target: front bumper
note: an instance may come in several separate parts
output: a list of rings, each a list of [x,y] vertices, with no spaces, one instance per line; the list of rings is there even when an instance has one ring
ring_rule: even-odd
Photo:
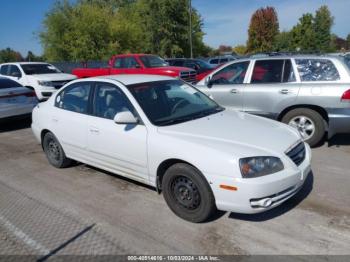
[[[293,196],[301,189],[308,175],[311,171],[311,152],[310,147],[306,145],[306,155],[304,161],[297,167],[289,168],[275,174],[257,178],[249,179],[221,177],[216,175],[208,177],[216,200],[216,205],[219,210],[232,212],[249,214],[258,213],[274,208]],[[220,188],[220,185],[229,185],[237,188],[236,192]],[[266,199],[271,202],[266,207],[262,206]]]
[[[329,123],[328,136],[329,138],[338,133],[350,133],[350,108],[336,108],[334,109],[327,109],[329,119]]]

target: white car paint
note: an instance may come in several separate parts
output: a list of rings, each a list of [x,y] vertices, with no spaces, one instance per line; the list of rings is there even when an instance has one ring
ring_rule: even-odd
[[[48,130],[55,134],[68,157],[141,182],[156,187],[157,183],[157,170],[164,161],[171,159],[181,160],[195,166],[203,175],[208,182],[214,194],[216,205],[219,210],[246,213],[258,213],[275,207],[294,195],[302,186],[310,170],[311,152],[310,147],[305,143],[306,153],[305,160],[298,166],[286,155],[287,151],[302,141],[299,133],[289,126],[270,120],[227,109],[221,112],[202,118],[168,126],[155,126],[149,120],[134,97],[125,86],[130,84],[173,79],[168,77],[149,75],[120,75],[76,80],[72,83],[84,81],[99,81],[111,83],[119,87],[132,103],[143,123],[129,130],[125,125],[118,125],[112,120],[71,112],[55,107],[56,94],[52,96],[49,100],[37,106],[33,112],[33,118],[32,129],[38,141],[42,141],[42,132]],[[272,174],[256,178],[242,178],[239,166],[239,158],[253,156],[274,156],[280,158],[284,166],[282,171]],[[268,197],[274,195],[275,202],[269,207],[252,208],[250,199]],[[220,188],[222,184],[237,187],[236,192]]]
[[[40,84],[41,81],[50,82],[54,81],[57,82],[61,82],[66,83],[70,81],[75,80],[77,77],[71,74],[64,73],[60,72],[61,73],[45,74],[35,74],[29,75],[25,73],[21,66],[24,65],[37,64],[41,64],[48,65],[54,67],[53,65],[47,63],[37,62],[17,62],[15,63],[5,63],[0,65],[0,72],[2,71],[1,69],[3,66],[12,65],[17,67],[21,73],[21,76],[18,77],[9,75],[9,74],[5,75],[0,73],[2,75],[7,77],[20,83],[24,86],[33,88],[39,100],[47,99],[53,93],[57,91],[57,87],[50,85],[44,85]],[[59,88],[62,86],[60,84]]]

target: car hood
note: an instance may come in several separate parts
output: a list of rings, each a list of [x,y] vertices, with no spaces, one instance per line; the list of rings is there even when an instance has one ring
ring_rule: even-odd
[[[46,81],[61,81],[72,80],[77,78],[75,75],[63,73],[54,73],[52,74],[37,74],[29,75],[32,77],[39,80]]]
[[[278,153],[283,153],[291,147],[298,143],[301,139],[297,131],[286,125],[273,120],[247,114],[242,112],[227,109],[223,111],[209,116],[175,125],[167,126],[158,128],[158,132],[164,134],[174,135],[191,142],[209,146],[216,149],[233,150],[235,145],[244,148],[254,148],[261,152]]]

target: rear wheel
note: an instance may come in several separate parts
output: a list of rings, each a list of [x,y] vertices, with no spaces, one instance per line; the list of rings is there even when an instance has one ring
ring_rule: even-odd
[[[50,132],[49,132],[44,135],[43,142],[43,148],[47,158],[51,165],[58,168],[62,168],[67,167],[72,164],[72,160],[66,157],[62,147],[55,136]]]
[[[172,166],[166,171],[162,181],[162,189],[164,198],[171,210],[178,216],[188,221],[197,223],[206,221],[216,210],[215,201],[213,194],[209,185],[205,179],[199,171],[190,165],[180,163]]]
[[[305,108],[299,108],[290,111],[282,118],[282,122],[290,125],[298,130],[305,142],[306,142],[311,146],[315,146],[320,143],[324,136],[326,130],[324,120],[322,116],[317,112],[311,109]]]

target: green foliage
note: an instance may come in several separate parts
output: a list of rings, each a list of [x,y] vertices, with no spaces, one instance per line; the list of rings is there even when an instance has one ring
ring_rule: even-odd
[[[312,51],[318,51],[318,47],[315,40],[316,38],[316,34],[314,30],[313,17],[313,15],[309,13],[305,14],[303,14],[303,15],[299,20],[298,24],[292,28],[291,32],[291,46],[290,46],[292,50],[309,52]]]
[[[348,34],[346,39],[349,47],[350,47],[350,34]]]
[[[249,52],[262,52],[271,51],[275,43],[275,39],[279,32],[279,24],[277,14],[273,7],[268,7],[264,8],[259,8],[252,16],[249,27],[248,34],[247,48]]]
[[[327,6],[321,6],[316,12],[316,14],[313,22],[315,35],[315,44],[319,51],[327,52],[330,51],[331,41],[331,28],[333,24],[334,20]]]
[[[39,35],[46,56],[50,61],[65,60],[81,61],[106,59],[113,54],[136,52],[153,53],[168,57],[190,55],[189,42],[189,1],[183,0],[81,0],[73,4],[67,0],[56,1],[52,10],[48,12],[43,22],[44,29]],[[194,8],[192,14],[192,34],[194,55],[205,55],[211,49],[203,43],[202,19]]]
[[[245,55],[247,52],[247,47],[244,45],[238,45],[236,46],[232,48],[234,49],[232,49],[236,54],[241,55]]]
[[[290,32],[286,31],[281,31],[276,37],[274,45],[273,51],[285,51],[283,52],[293,51],[293,49],[291,46],[292,39],[292,35]]]
[[[22,61],[23,59],[22,55],[18,52],[11,49],[11,48],[8,48],[0,50],[0,63],[13,62]]]

